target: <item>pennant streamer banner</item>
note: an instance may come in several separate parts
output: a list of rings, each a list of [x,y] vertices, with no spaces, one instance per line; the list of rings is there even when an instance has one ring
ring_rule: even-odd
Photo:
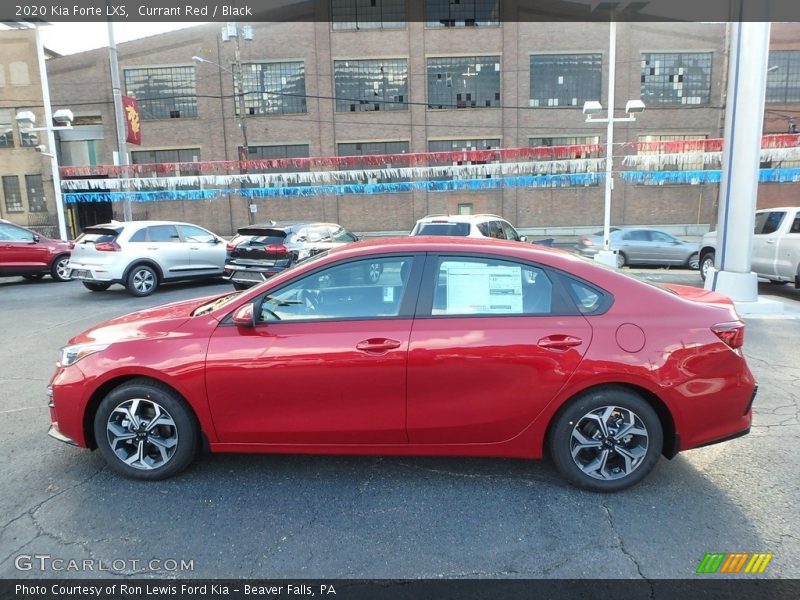
[[[64,200],[69,203],[84,202],[108,202],[121,201],[128,198],[135,202],[148,202],[174,200],[203,200],[216,198],[222,195],[240,195],[251,198],[284,197],[302,197],[326,195],[367,194],[385,194],[390,193],[485,190],[520,187],[530,188],[587,186],[596,185],[605,178],[601,173],[582,173],[580,174],[546,175],[535,175],[495,178],[443,181],[415,181],[391,183],[381,183],[260,188],[193,190],[167,190],[148,192],[72,192],[64,194]]]
[[[686,153],[721,152],[723,148],[723,138],[712,138],[710,139],[675,140],[652,142],[638,142],[624,143],[623,147],[627,150],[634,150],[640,152],[658,152],[668,154]],[[761,148],[786,148],[800,146],[800,134],[782,134],[780,135],[766,135],[762,137]]]
[[[722,158],[722,152],[692,152],[665,154],[653,153],[628,155],[623,158],[623,165],[655,170],[665,165],[676,166],[681,168],[694,167],[700,165],[721,164]],[[791,147],[787,148],[763,148],[760,153],[760,161],[774,163],[796,161],[800,160],[800,147]]]
[[[689,171],[625,171],[620,174],[623,181],[630,183],[649,185],[684,184],[697,185],[711,183],[719,183],[721,179],[721,170],[691,170]],[[759,173],[759,181],[767,183],[788,183],[800,182],[800,168],[784,168],[780,169],[761,169]]]

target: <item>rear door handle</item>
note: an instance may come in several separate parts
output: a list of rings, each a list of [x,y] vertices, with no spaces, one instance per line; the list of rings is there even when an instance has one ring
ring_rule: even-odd
[[[582,344],[582,340],[578,338],[569,335],[557,334],[541,338],[538,343],[538,346],[546,349],[559,350],[566,350],[572,347],[578,346]]]
[[[384,353],[390,350],[395,349],[400,347],[402,343],[399,341],[391,339],[377,338],[372,338],[359,342],[356,346],[357,349],[368,353]]]

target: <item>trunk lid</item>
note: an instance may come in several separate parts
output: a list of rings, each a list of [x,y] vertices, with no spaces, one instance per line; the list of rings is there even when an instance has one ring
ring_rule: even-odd
[[[237,236],[240,240],[233,239],[233,247],[228,254],[229,263],[243,265],[271,266],[287,262],[290,256],[289,250],[286,246],[287,238],[287,232],[277,228],[240,228]]]
[[[115,244],[118,236],[122,231],[122,227],[100,226],[86,228],[80,236],[75,240],[73,249],[71,255],[71,262],[86,265],[107,265],[115,260],[115,252],[97,250],[98,246],[101,248],[108,244]]]

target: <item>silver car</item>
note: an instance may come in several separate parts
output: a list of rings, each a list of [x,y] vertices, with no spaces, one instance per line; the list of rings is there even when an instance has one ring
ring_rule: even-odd
[[[226,245],[219,236],[193,224],[165,221],[132,221],[128,222],[113,222],[89,227],[76,239],[68,267],[71,279],[81,280],[86,288],[96,292],[104,291],[117,282],[122,285],[134,296],[149,296],[163,282],[215,277],[222,277],[226,254]]]
[[[617,266],[621,268],[626,265],[642,265],[683,266],[692,269],[699,269],[699,244],[681,240],[666,232],[657,229],[640,227],[626,227],[624,228],[612,228],[609,240],[611,250],[617,251]],[[590,235],[581,237],[575,247],[576,251],[583,256],[592,258],[603,246],[603,231]]]

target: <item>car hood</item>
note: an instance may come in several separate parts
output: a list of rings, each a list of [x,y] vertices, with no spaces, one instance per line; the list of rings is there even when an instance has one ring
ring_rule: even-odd
[[[211,296],[173,303],[139,311],[112,319],[87,330],[71,339],[68,344],[95,343],[108,343],[158,337],[168,334],[176,330],[192,317],[192,312],[200,306],[228,294],[220,294]]]

